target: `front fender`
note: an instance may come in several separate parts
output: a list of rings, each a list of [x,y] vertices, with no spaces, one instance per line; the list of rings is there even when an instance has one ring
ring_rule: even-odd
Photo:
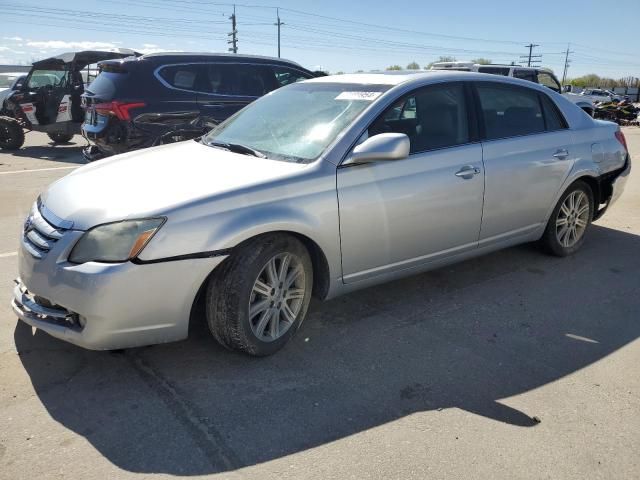
[[[227,198],[213,199],[167,214],[167,221],[139,256],[142,261],[158,261],[175,257],[212,254],[219,252],[227,253],[248,239],[270,232],[289,232],[307,237],[320,248],[327,260],[331,278],[339,278],[341,273],[338,208],[335,186],[335,174],[316,177],[311,181],[288,184],[244,194],[238,192]]]

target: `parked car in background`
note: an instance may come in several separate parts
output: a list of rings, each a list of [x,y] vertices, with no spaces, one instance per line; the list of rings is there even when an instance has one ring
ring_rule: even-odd
[[[559,81],[555,76],[552,70],[544,68],[527,67],[511,65],[489,64],[475,64],[472,62],[456,62],[437,62],[432,65],[431,70],[449,70],[468,71],[506,76],[522,79],[543,85],[562,95],[570,101],[578,106],[592,117],[594,113],[594,104],[591,99],[568,92],[564,92]]]
[[[185,53],[158,53],[130,59],[101,62],[99,66],[101,72],[83,95],[86,117],[81,131],[93,145],[84,150],[85,157],[89,160],[142,148],[199,137],[259,97],[285,85],[315,77],[313,73],[291,61],[275,58],[227,54]]]
[[[602,89],[585,89],[578,95],[589,98],[593,102],[605,102],[620,101],[624,99],[624,96],[618,95],[608,90]]]
[[[0,73],[0,112],[5,100],[9,95],[12,91],[16,90],[16,85],[20,84],[26,78],[26,74],[23,72],[11,72],[7,73]]]
[[[329,76],[292,84],[263,96],[201,138],[134,152],[81,167],[50,186],[38,199],[25,224],[18,261],[19,274],[12,302],[15,313],[25,322],[56,337],[90,349],[115,349],[186,339],[192,314],[201,300],[211,333],[222,345],[254,355],[268,355],[282,348],[304,321],[312,294],[324,299],[524,242],[539,241],[552,255],[567,256],[581,248],[590,225],[620,196],[631,168],[623,133],[614,123],[593,120],[566,99],[547,88],[513,78],[458,72],[420,72],[411,74],[360,74]],[[168,71],[165,80],[175,82],[178,69]],[[189,83],[187,74],[177,77]]]
[[[80,132],[80,126],[84,117],[80,102],[85,86],[82,74],[84,68],[99,61],[114,58],[121,58],[138,54],[132,50],[124,49],[116,49],[107,51],[92,51],[70,52],[35,62],[25,79],[15,85],[15,89],[9,93],[2,106],[0,113],[0,149],[12,150],[20,148],[24,144],[25,130],[45,132],[55,144],[68,141],[76,134]]]

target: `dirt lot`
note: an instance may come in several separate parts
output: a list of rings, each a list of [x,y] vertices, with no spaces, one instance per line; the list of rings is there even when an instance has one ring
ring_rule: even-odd
[[[27,146],[15,154],[0,153],[0,479],[49,478],[93,479],[216,474],[226,478],[366,479],[482,478],[581,479],[640,478],[640,210],[640,174],[636,168],[619,203],[592,228],[582,251],[566,260],[545,256],[532,246],[523,246],[313,306],[312,312],[294,341],[277,356],[258,360],[224,351],[198,326],[188,341],[121,352],[89,352],[61,342],[17,322],[9,307],[20,228],[31,204],[40,190],[81,163],[80,144],[51,148],[45,135],[30,134]],[[633,157],[640,159],[640,127],[625,129]]]

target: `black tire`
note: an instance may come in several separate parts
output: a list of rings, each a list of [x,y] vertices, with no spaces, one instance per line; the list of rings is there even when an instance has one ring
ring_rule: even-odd
[[[574,254],[583,244],[594,214],[594,200],[593,193],[590,186],[583,181],[577,180],[562,194],[550,217],[543,235],[540,241],[545,250],[549,253],[556,256],[563,257]],[[563,245],[558,238],[557,223],[560,213],[563,204],[568,197],[577,191],[581,191],[587,196],[588,202],[588,215],[586,218],[586,225],[579,239],[573,244],[569,246]]]
[[[66,143],[70,141],[73,137],[74,135],[72,134],[60,133],[49,133],[48,135],[49,137],[55,144],[60,143]]]
[[[0,118],[0,149],[9,150],[16,150],[22,147],[24,143],[25,137],[23,128],[16,119],[4,116]]]
[[[264,356],[273,354],[282,348],[292,337],[299,328],[307,313],[313,286],[313,268],[310,256],[305,246],[291,234],[266,234],[251,240],[241,246],[217,268],[209,282],[206,292],[206,316],[211,333],[220,344],[230,349],[239,350],[254,356]],[[254,284],[269,261],[281,254],[292,254],[304,270],[304,294],[295,319],[280,337],[269,341],[264,341],[255,334],[249,314],[249,305]]]

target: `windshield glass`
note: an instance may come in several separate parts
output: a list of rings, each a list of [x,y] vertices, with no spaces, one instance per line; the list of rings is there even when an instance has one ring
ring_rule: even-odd
[[[62,86],[65,84],[68,71],[62,70],[34,70],[31,75],[28,85],[29,88],[37,88],[47,86],[57,87]]]
[[[267,158],[305,163],[315,160],[347,125],[385,91],[389,89],[390,85],[370,85],[339,83],[323,83],[305,82],[290,85],[267,94],[221,124],[203,138],[204,144],[239,144],[263,153]]]

